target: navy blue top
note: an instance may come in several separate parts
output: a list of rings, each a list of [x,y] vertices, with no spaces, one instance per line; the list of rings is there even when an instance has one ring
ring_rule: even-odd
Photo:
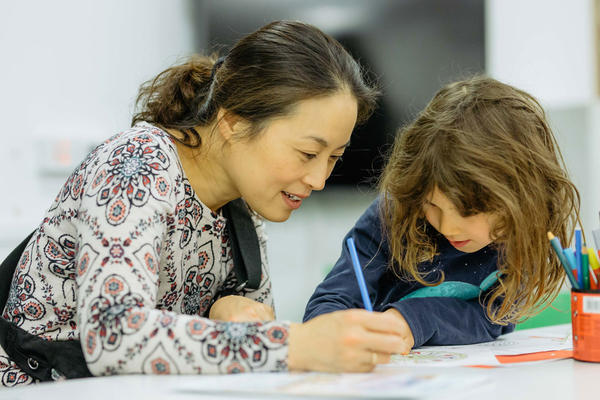
[[[414,337],[414,346],[431,345],[469,344],[493,340],[502,334],[511,332],[515,326],[511,324],[505,326],[492,323],[487,316],[483,300],[487,292],[497,281],[497,252],[491,245],[473,253],[464,253],[455,248],[431,226],[429,230],[432,240],[436,243],[438,253],[431,262],[424,262],[419,265],[419,271],[430,271],[425,280],[434,282],[439,279],[441,270],[445,275],[444,284],[428,288],[419,283],[398,278],[389,267],[390,253],[387,240],[382,237],[378,198],[369,207],[359,219],[343,241],[352,236],[355,241],[359,258],[374,311],[384,311],[393,307],[403,315],[410,327]],[[344,244],[341,256],[332,270],[317,288],[307,304],[304,322],[319,315],[343,309],[364,308],[348,249]]]

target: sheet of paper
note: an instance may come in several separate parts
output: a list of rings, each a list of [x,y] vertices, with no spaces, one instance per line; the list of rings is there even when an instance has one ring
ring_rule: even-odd
[[[422,372],[405,369],[383,371],[379,370],[374,373],[362,374],[289,373],[260,373],[223,376],[203,376],[192,382],[185,382],[176,389],[177,393],[201,393],[222,394],[245,393],[273,395],[311,396],[345,398],[409,399],[419,399],[437,397],[443,394],[445,399],[483,386],[490,381],[486,376],[468,371],[436,372]]]
[[[572,349],[572,340],[570,335],[562,336],[548,336],[519,334],[521,332],[516,332],[514,336],[506,337],[501,337],[492,342],[474,345],[481,348],[487,348],[493,351],[497,355],[511,355],[524,354],[556,350],[568,350]]]
[[[433,366],[446,367],[479,365],[477,366],[497,366],[501,364],[495,356],[515,355],[555,351],[572,350],[572,342],[570,325],[560,325],[551,327],[536,329],[533,333],[528,330],[517,331],[501,336],[494,341],[469,345],[443,346],[424,346],[413,350],[407,356],[393,355],[391,363],[386,367],[409,366],[424,366],[429,367]]]

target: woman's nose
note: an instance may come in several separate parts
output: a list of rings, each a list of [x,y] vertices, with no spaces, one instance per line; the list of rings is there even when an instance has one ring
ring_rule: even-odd
[[[319,191],[323,189],[325,185],[325,183],[331,172],[331,170],[326,162],[322,162],[318,163],[315,163],[314,167],[305,175],[303,182],[312,188],[310,189]]]

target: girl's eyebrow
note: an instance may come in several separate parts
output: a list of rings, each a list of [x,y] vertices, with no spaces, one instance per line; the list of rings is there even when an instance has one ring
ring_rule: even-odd
[[[303,138],[315,141],[316,142],[322,147],[324,148],[329,146],[328,142],[324,139],[320,137],[314,136],[305,136]],[[338,148],[338,149],[347,148],[350,144],[350,139],[347,143],[339,147]]]

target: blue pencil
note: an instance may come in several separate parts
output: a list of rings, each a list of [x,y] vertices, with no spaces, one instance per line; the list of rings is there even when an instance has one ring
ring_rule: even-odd
[[[582,254],[582,233],[580,229],[575,229],[575,258],[577,274],[578,281],[580,288],[584,288],[581,260]]]
[[[560,262],[563,267],[570,282],[572,287],[576,289],[580,288],[573,274],[572,269],[569,262],[566,257],[563,251],[559,238],[554,236],[550,231],[547,234],[550,241],[551,245],[555,252]]]
[[[349,237],[347,240],[347,246],[351,256],[352,261],[355,274],[358,284],[364,305],[365,309],[369,311],[373,311],[372,305],[370,300],[361,266],[358,257],[356,249],[353,238]]]
[[[576,280],[577,284],[577,289],[581,289],[579,282],[580,277],[579,273],[576,268],[576,262],[574,250],[571,248],[563,248],[563,253],[568,263],[572,270],[573,271],[577,272],[578,275]]]

